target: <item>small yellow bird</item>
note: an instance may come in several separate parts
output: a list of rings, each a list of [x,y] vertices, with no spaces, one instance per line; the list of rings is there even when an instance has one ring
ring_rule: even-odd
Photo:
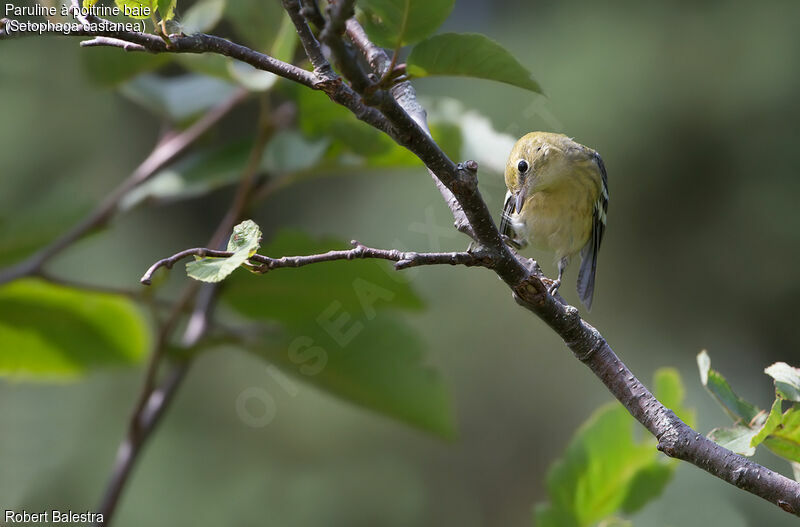
[[[505,181],[508,188],[500,228],[501,233],[519,249],[530,243],[532,247],[554,253],[558,266],[558,277],[550,288],[550,293],[555,294],[561,283],[562,276],[570,258],[580,252],[582,261],[577,282],[577,290],[582,303],[591,311],[598,253],[605,229],[608,203],[607,173],[603,161],[597,152],[572,140],[565,135],[545,132],[532,132],[520,138],[513,148],[505,168]]]

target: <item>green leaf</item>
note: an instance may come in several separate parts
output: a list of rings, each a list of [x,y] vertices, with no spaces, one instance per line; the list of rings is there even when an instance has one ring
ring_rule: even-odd
[[[169,20],[173,18],[176,4],[176,0],[157,0],[158,12],[162,20]]]
[[[776,394],[786,400],[800,402],[800,369],[792,367],[783,362],[778,362],[765,369],[765,373],[771,376],[775,381]]]
[[[137,364],[146,354],[150,341],[148,326],[136,306],[126,298],[115,295],[96,293],[54,285],[31,279],[23,279],[0,287],[0,341],[4,350],[0,355],[0,375],[18,378],[40,380],[70,378],[96,367]]]
[[[235,85],[216,78],[209,77],[204,75],[188,74],[176,77],[165,77],[149,74],[145,74],[136,77],[121,86],[120,92],[130,99],[146,108],[158,116],[165,116],[174,121],[180,122],[191,118],[217,105],[223,100],[230,98],[237,89]]]
[[[413,77],[423,77],[435,75],[464,76],[492,80],[509,84],[541,94],[541,89],[528,70],[508,51],[496,42],[481,34],[465,34],[447,33],[434,36],[421,42],[414,47],[407,60],[407,73]]]
[[[564,509],[558,508],[549,503],[539,503],[534,506],[534,513],[533,515],[535,527],[579,527],[577,519]]]
[[[250,351],[281,367],[284,371],[340,398],[448,439],[455,437],[455,424],[450,393],[441,375],[425,363],[424,344],[407,324],[389,313],[379,314],[372,320],[348,320],[341,335],[354,335],[343,347],[312,319],[321,315],[330,316],[333,322],[347,313],[336,304],[329,304],[334,310],[311,313],[309,323],[291,327],[283,338],[259,342],[249,347]],[[263,277],[251,276],[256,280]]]
[[[449,16],[456,0],[359,0],[358,5],[361,10],[360,17],[370,37],[380,46],[390,48],[416,43],[434,33]]]
[[[80,54],[83,65],[89,79],[96,84],[106,87],[114,87],[142,73],[156,70],[170,62],[170,54],[130,53],[122,53],[119,49],[107,47],[91,47],[83,50]]]
[[[199,0],[188,9],[182,17],[181,24],[183,32],[189,35],[197,33],[203,33],[213,29],[222,18],[226,4],[226,0]]]
[[[655,372],[654,381],[654,392],[659,401],[665,406],[670,409],[682,420],[690,427],[694,427],[695,421],[695,413],[694,409],[687,407],[683,404],[685,400],[685,389],[682,383],[678,370],[673,368],[661,368]]]
[[[766,419],[761,427],[757,429],[757,433],[751,440],[750,446],[756,447],[778,428],[782,421],[782,401],[780,398],[776,398]]]
[[[186,265],[187,275],[192,278],[205,282],[220,282],[226,278],[258,250],[261,236],[261,231],[257,224],[251,220],[247,220],[234,227],[233,232],[229,240],[227,250],[233,253],[231,256],[223,258],[211,257],[196,257],[196,260]]]
[[[759,430],[755,428],[751,428],[741,425],[737,425],[730,428],[717,428],[713,430],[708,434],[708,438],[712,440],[721,446],[741,455],[748,456],[754,455],[755,451],[755,447],[751,445],[755,436],[758,434]]]
[[[796,462],[800,462],[800,405],[795,404],[784,413],[781,418],[781,422],[769,436],[764,440],[764,444],[771,450],[778,455],[790,461]]]
[[[195,198],[236,182],[241,178],[252,149],[253,141],[245,140],[198,151],[162,170],[145,183],[135,188],[124,197],[120,204],[120,210],[126,211],[145,203]],[[260,167],[274,177],[284,176],[288,173],[306,171],[316,165],[324,154],[327,147],[327,140],[307,141],[296,131],[284,131],[276,134],[267,146]],[[2,230],[0,230],[0,240],[2,240]]]
[[[278,322],[285,330],[281,337],[252,344],[248,348],[283,368],[287,372],[349,401],[445,437],[453,437],[454,427],[450,396],[440,375],[424,363],[423,344],[411,329],[392,311],[422,308],[422,302],[387,262],[353,260],[329,262],[300,268],[275,270],[261,276],[240,273],[230,280],[220,299],[244,316],[264,322]],[[345,244],[330,239],[316,240],[298,232],[283,231],[260,252],[273,257],[312,254],[345,248]]]
[[[114,0],[116,5],[123,13],[125,15],[135,19],[147,19],[154,15],[156,11],[160,6],[162,0]]]
[[[97,2],[99,0],[83,0],[82,5],[84,8],[88,8],[94,6]]]
[[[631,513],[638,510],[661,493],[673,474],[675,466],[674,460],[664,461],[656,449],[657,441],[649,436],[640,440],[635,439],[636,422],[620,404],[614,403],[602,406],[581,427],[570,442],[563,457],[552,466],[547,477],[547,488],[551,503],[536,508],[535,516],[538,526],[565,526],[584,527],[595,524],[620,512]],[[668,403],[672,409],[686,416],[692,416],[683,406],[683,388],[676,370],[667,369],[656,372],[655,383],[658,398]]]
[[[720,373],[710,368],[710,357],[706,351],[702,351],[697,357],[698,366],[701,378],[701,382],[729,415],[735,421],[740,419],[746,423],[752,421],[760,411],[757,407],[742,399],[733,392],[726,379]]]

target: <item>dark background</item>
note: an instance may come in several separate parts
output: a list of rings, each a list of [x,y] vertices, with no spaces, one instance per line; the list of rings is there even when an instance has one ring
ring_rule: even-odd
[[[601,152],[609,172],[610,200],[608,229],[600,257],[594,310],[588,317],[632,370],[646,383],[660,365],[680,369],[702,433],[728,422],[700,385],[694,357],[703,348],[740,394],[763,407],[771,403],[772,384],[762,369],[777,360],[800,364],[796,347],[798,234],[800,79],[800,2],[761,2],[458,2],[445,30],[483,32],[510,48],[533,73],[548,95],[545,99],[506,85],[467,79],[420,80],[416,84],[421,97],[449,96],[490,117],[496,129],[518,136],[529,130],[561,131]],[[506,288],[488,271],[447,267],[419,270],[411,282],[429,306],[409,319],[429,345],[429,360],[447,377],[457,404],[459,437],[452,445],[340,401],[303,383],[294,397],[277,385],[259,359],[232,352],[207,355],[198,361],[138,467],[121,507],[117,525],[459,525],[529,525],[531,505],[544,499],[544,474],[582,421],[611,396],[544,325],[514,304]],[[131,171],[149,149],[159,130],[158,121],[125,99],[86,80],[77,40],[25,38],[0,44],[0,239],[30,231],[58,233]],[[0,383],[0,500],[4,508],[84,510],[97,504],[143,373],[138,370],[94,372],[81,382],[57,384]],[[438,249],[418,227],[429,214],[442,229],[450,225],[449,213],[422,168],[380,177],[370,173],[298,184],[262,205],[254,215],[261,224],[282,224],[387,248],[398,240],[416,250]],[[138,211],[71,249],[50,266],[66,276],[132,288],[151,261],[180,249],[204,243],[225,208],[228,191],[198,200]],[[638,526],[789,525],[793,517],[684,463],[663,498],[632,518]],[[279,403],[276,419],[266,428],[249,428],[235,413],[235,397],[249,386],[265,387]],[[480,182],[498,213],[503,189],[500,175],[483,169]],[[767,453],[756,460],[791,476],[787,463]],[[441,248],[463,249],[467,239],[455,234],[440,237]],[[566,298],[574,303],[575,264],[569,272]],[[238,113],[242,130],[252,129],[252,114]],[[0,245],[0,263],[14,260]]]

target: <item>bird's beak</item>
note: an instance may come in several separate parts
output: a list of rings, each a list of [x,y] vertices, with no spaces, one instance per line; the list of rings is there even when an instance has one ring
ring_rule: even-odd
[[[515,197],[515,213],[521,213],[525,200],[527,196],[527,192],[522,188],[516,192]]]

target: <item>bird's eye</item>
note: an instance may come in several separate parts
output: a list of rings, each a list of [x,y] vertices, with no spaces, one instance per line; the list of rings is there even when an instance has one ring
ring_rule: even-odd
[[[523,174],[527,172],[529,167],[528,163],[524,160],[520,160],[518,163],[517,167],[520,174]]]

